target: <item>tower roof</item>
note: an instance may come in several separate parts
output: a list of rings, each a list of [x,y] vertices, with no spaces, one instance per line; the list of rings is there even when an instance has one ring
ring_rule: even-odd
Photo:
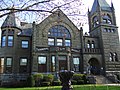
[[[15,15],[13,11],[13,13],[11,12],[6,18],[1,27],[16,27]]]
[[[99,7],[102,11],[111,11],[111,7],[109,5],[106,1],[107,0],[94,0],[93,7],[92,5],[91,13],[92,13],[96,12]]]

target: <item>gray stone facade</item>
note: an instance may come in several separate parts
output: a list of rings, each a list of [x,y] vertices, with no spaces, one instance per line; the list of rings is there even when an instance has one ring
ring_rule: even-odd
[[[107,75],[111,73],[118,74],[119,74],[120,70],[120,52],[119,43],[118,28],[116,25],[116,21],[114,7],[112,6],[108,8],[108,4],[104,3],[106,5],[98,5],[99,0],[95,0],[93,7],[91,11],[88,11],[89,27],[89,33],[91,34],[87,35],[87,34],[83,35],[83,31],[82,27],[79,29],[75,26],[71,20],[59,9],[53,13],[41,22],[42,23],[36,24],[35,21],[32,25],[30,24],[24,23],[23,22],[21,27],[17,27],[15,23],[15,19],[14,15],[12,16],[13,20],[12,24],[6,23],[6,22],[11,20],[10,16],[7,17],[1,28],[2,33],[1,38],[2,38],[1,42],[0,55],[1,60],[0,63],[2,68],[0,68],[0,73],[4,74],[16,74],[23,73],[21,74],[42,73],[54,73],[64,69],[71,70],[72,70],[78,73],[88,73],[88,68],[92,74],[100,74]],[[12,35],[14,39],[10,40],[7,38]],[[7,58],[12,58],[12,61],[7,62]],[[10,35],[9,31],[13,30],[15,32],[11,34]],[[8,46],[9,43],[12,43],[13,45],[9,47]],[[23,59],[22,66],[21,63],[21,59]],[[52,33],[55,35],[51,36],[49,35],[53,35],[50,33]],[[54,30],[55,26],[57,28]],[[22,41],[26,41],[24,42],[22,44]],[[105,6],[105,8],[102,7]],[[22,47],[23,44],[23,49]],[[6,70],[8,69],[9,71]]]

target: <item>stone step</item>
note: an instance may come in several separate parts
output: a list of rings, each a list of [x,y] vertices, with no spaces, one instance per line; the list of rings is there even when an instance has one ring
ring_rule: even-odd
[[[110,81],[105,77],[101,75],[100,76],[96,76],[96,83],[99,84],[112,84],[112,82]]]

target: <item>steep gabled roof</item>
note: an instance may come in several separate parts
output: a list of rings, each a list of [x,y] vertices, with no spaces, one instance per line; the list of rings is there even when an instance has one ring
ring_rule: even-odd
[[[96,12],[99,7],[102,11],[112,11],[110,6],[109,5],[106,1],[107,0],[94,0],[93,7],[92,5],[91,13],[92,13]]]
[[[50,27],[53,23],[56,24],[57,23],[66,25],[71,27],[72,29],[73,27],[77,29],[75,30],[80,30],[76,27],[78,26],[75,26],[75,25],[67,16],[62,10],[58,8],[56,11],[55,11],[41,22],[42,23],[37,24],[37,26],[41,25],[42,27],[46,27],[47,24],[47,26],[50,25]],[[69,26],[69,24],[70,24],[70,25]]]
[[[1,27],[16,27],[15,15],[16,14],[12,13],[10,14],[9,14],[3,23]]]

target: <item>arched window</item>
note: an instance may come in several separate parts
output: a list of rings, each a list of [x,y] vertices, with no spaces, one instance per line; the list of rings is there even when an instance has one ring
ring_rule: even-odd
[[[112,22],[111,18],[109,14],[105,15],[102,16],[103,21],[101,22],[108,24],[112,24]]]
[[[92,21],[93,23],[93,27],[96,27],[99,23],[97,16],[95,16]]]
[[[87,44],[87,48],[91,48],[90,41],[88,40]]]
[[[110,51],[109,56],[109,61],[113,61],[113,55]]]
[[[114,55],[114,61],[118,61],[118,57],[116,52],[112,55]]]
[[[68,29],[65,27],[61,25],[55,25],[57,26],[53,26],[53,27],[49,29],[48,34],[48,45],[51,46],[71,46],[71,35]]]
[[[95,48],[95,45],[94,41],[92,41],[91,48]]]

